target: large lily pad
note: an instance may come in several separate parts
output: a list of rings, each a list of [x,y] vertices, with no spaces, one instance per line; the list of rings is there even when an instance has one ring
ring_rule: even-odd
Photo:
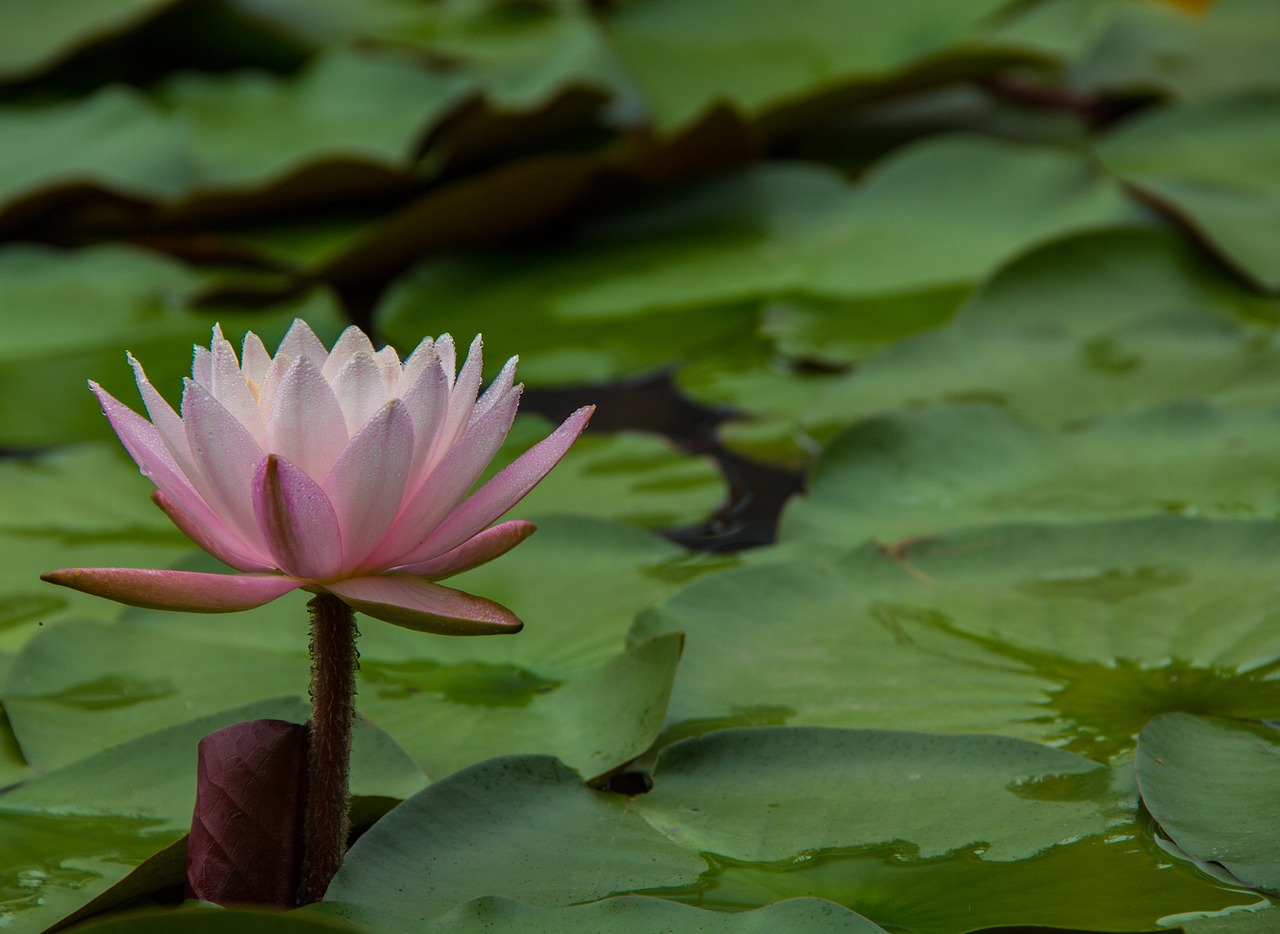
[[[980,42],[982,20],[1003,5],[999,0],[977,0],[941,5],[924,0],[853,8],[837,0],[807,0],[793,4],[787,16],[778,18],[776,8],[766,0],[652,0],[624,5],[609,21],[609,30],[623,60],[639,84],[658,126],[668,129],[685,124],[715,105],[729,104],[753,116],[785,104],[856,84],[871,85],[897,78],[911,69],[951,56],[954,68],[962,68],[965,55],[979,62],[1001,52]]]
[[[191,188],[263,187],[304,166],[328,160],[370,164],[407,174],[414,162],[416,148],[429,128],[476,87],[466,76],[429,71],[403,59],[335,52],[319,58],[299,75],[281,78],[251,72],[221,76],[190,74],[174,78],[162,91],[159,100],[189,127],[192,167]]]
[[[1117,175],[1195,227],[1232,265],[1262,287],[1274,291],[1280,288],[1280,147],[1280,90],[1212,99],[1169,108],[1130,122],[1106,138],[1097,149],[1101,160]]]
[[[176,0],[128,0],[104,5],[93,0],[78,0],[78,2],[53,5],[36,2],[17,3],[6,10],[6,25],[0,37],[0,76],[7,79],[23,76],[54,63],[78,48],[127,29],[173,4]]]
[[[213,322],[221,321],[226,336],[236,344],[246,330],[253,330],[273,347],[296,316],[303,317],[325,338],[335,338],[341,327],[335,300],[321,289],[299,300],[262,312],[224,310],[221,314],[188,311],[201,285],[201,278],[191,269],[169,259],[128,247],[110,245],[69,253],[33,246],[10,246],[0,253],[0,303],[7,311],[4,330],[0,337],[0,445],[33,446],[111,436],[111,430],[85,383],[91,378],[131,406],[138,397],[125,355],[129,350],[145,364],[153,384],[174,399],[180,391],[182,377],[189,374],[192,344],[206,344]]]
[[[672,747],[658,760],[652,793],[629,799],[592,791],[572,772],[545,758],[494,759],[440,782],[411,799],[369,831],[353,849],[328,894],[336,914],[377,924],[419,924],[484,891],[545,907],[576,904],[630,891],[720,908],[747,909],[795,895],[829,897],[896,931],[942,934],[1010,923],[1015,916],[1026,923],[1068,928],[1103,923],[1111,930],[1145,930],[1170,910],[1213,910],[1251,900],[1187,872],[1165,873],[1148,848],[1133,845],[1125,795],[1112,790],[1108,769],[1067,753],[1009,739],[856,731],[783,729],[728,731]],[[973,896],[975,886],[1036,892],[1012,910]],[[1096,887],[1141,894],[1114,903],[1081,896]],[[1092,858],[1094,869],[1062,878],[1059,861],[1087,865]],[[922,810],[937,820],[916,820]]]
[[[195,795],[195,746],[204,735],[231,723],[257,718],[306,719],[307,708],[300,700],[277,700],[205,716],[115,747],[31,781],[0,796],[0,823],[5,827],[0,852],[0,917],[8,930],[33,933],[184,880],[184,852],[180,842],[190,824]],[[426,780],[404,753],[377,730],[362,726],[356,732],[352,780],[353,795],[398,799],[419,790]]]
[[[803,559],[727,572],[694,583],[639,622],[636,633],[685,632],[687,645],[671,703],[669,738],[737,724],[778,724],[908,728],[955,732],[985,731],[1037,739],[1102,759],[1128,751],[1146,720],[1163,711],[1189,710],[1258,718],[1280,716],[1280,682],[1275,676],[1280,637],[1269,556],[1280,541],[1275,524],[1155,518],[1069,525],[987,526],[890,545],[868,544],[836,560]]]
[[[945,532],[968,525],[1014,521],[1076,521],[1132,515],[1172,514],[1211,517],[1280,518],[1280,500],[1271,473],[1280,456],[1280,410],[1227,413],[1201,403],[1186,403],[1128,416],[1101,419],[1079,430],[1065,433],[1025,424],[989,405],[947,406],[916,412],[896,412],[866,420],[840,436],[823,452],[810,475],[808,493],[790,502],[779,530],[783,540],[852,546],[872,538],[885,542]]]
[[[1269,727],[1183,713],[1170,713],[1156,718],[1143,729],[1138,745],[1137,772],[1144,805],[1178,846],[1197,860],[1219,863],[1248,885],[1274,893],[1280,892],[1280,846],[1274,836],[1260,830],[1274,826],[1280,818],[1274,792],[1280,754],[1280,733]]]
[[[760,301],[794,292],[840,302],[833,310],[858,319],[848,330],[872,335],[899,328],[904,302],[885,304],[885,296],[943,291],[945,312],[955,305],[964,289],[1024,247],[1070,231],[1118,222],[1133,214],[1116,187],[1067,152],[960,136],[918,144],[886,161],[857,187],[828,169],[801,163],[781,164],[718,178],[586,230],[559,250],[461,255],[429,261],[393,290],[379,310],[379,322],[389,339],[408,346],[423,332],[484,330],[496,360],[519,351],[530,385],[606,378],[718,351],[727,338],[751,333]],[[963,187],[949,185],[947,179],[965,177]]]
[[[710,459],[679,451],[663,437],[637,432],[621,432],[612,435],[589,434],[579,439],[554,471],[510,513],[511,518],[563,513],[605,518],[653,528],[691,524],[705,520],[728,495],[725,480]],[[549,433],[555,425],[537,416],[520,416],[489,470],[495,472]]]

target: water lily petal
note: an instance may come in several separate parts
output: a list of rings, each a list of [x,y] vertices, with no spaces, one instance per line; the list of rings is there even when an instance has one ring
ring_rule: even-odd
[[[328,351],[306,322],[301,319],[295,319],[278,347],[277,356],[282,354],[291,358],[308,358],[318,370],[323,367],[328,357]]]
[[[492,478],[447,516],[427,538],[404,557],[404,564],[415,564],[453,549],[488,526],[531,491],[561,459],[588,423],[595,407],[587,406],[576,411],[550,435],[531,448]]]
[[[137,607],[194,612],[226,612],[251,609],[276,599],[298,588],[301,583],[280,575],[228,575],[169,570],[121,568],[76,568],[55,570],[41,576],[45,581]]]
[[[372,353],[358,353],[351,356],[331,380],[332,389],[343,411],[348,437],[354,437],[376,412],[385,406],[388,400],[386,385],[382,372]]]
[[[449,380],[438,359],[432,353],[424,363],[416,379],[403,395],[403,401],[413,422],[415,437],[415,448],[411,464],[408,486],[415,488],[438,460],[437,452],[440,447],[438,440],[449,397]]]
[[[393,571],[436,580],[458,574],[497,558],[525,540],[536,530],[536,524],[523,520],[511,520],[483,531],[457,547],[442,555],[416,564],[397,567]]]
[[[303,471],[283,457],[273,454],[264,458],[256,472],[253,484],[252,503],[259,526],[278,567],[291,576],[307,579],[327,578],[338,573],[342,563],[342,535],[335,511],[324,490]]]
[[[401,376],[401,387],[404,392],[415,382],[428,365],[439,365],[438,353],[434,341],[431,337],[425,337],[404,361]]]
[[[353,357],[358,354],[374,355],[375,350],[368,336],[359,328],[353,325],[345,329],[331,350],[321,371],[326,379],[332,382],[344,365]]]
[[[232,532],[212,511],[205,507],[190,514],[158,489],[152,492],[152,499],[180,531],[206,552],[231,567],[244,572],[274,571],[274,564],[263,555],[255,554],[254,549]]]
[[[513,356],[508,360],[499,374],[476,403],[470,416],[470,423],[474,424],[478,419],[491,409],[493,405],[513,387],[515,370],[518,363],[518,356]]]
[[[330,584],[325,587],[356,610],[378,619],[418,631],[449,635],[482,635],[518,632],[524,625],[510,610],[492,601],[413,577],[386,574],[373,577],[355,578]]]
[[[273,393],[267,429],[267,451],[286,458],[314,479],[323,479],[349,439],[344,414],[336,396],[315,363],[304,355],[294,359]]]
[[[242,345],[241,364],[242,371],[255,396],[265,381],[266,375],[272,361],[272,357],[266,349],[261,339],[254,332],[247,332]]]
[[[460,442],[447,452],[403,505],[401,512],[370,561],[378,566],[389,566],[433,557],[461,543],[462,539],[429,554],[417,554],[416,549],[462,499],[500,447],[510,429],[516,413],[520,393],[514,388],[469,430]]]
[[[184,428],[194,461],[203,480],[201,491],[210,506],[227,524],[247,541],[261,542],[251,503],[254,473],[264,453],[247,429],[201,385],[188,378],[185,385],[182,408]]]
[[[215,325],[211,345],[212,361],[211,382],[208,387],[213,396],[246,428],[260,446],[264,444],[264,433],[262,419],[255,399],[244,376],[233,348],[223,335],[219,324]]]
[[[454,383],[456,375],[456,349],[453,337],[448,332],[439,336],[435,342],[435,348],[442,367],[448,378],[451,387]]]
[[[413,424],[403,402],[396,400],[384,406],[349,443],[338,457],[322,485],[333,505],[341,530],[343,545],[343,567],[349,569],[357,566],[375,549],[399,512],[414,446]]]
[[[470,422],[470,416],[475,406],[482,377],[483,347],[482,337],[477,335],[470,346],[467,358],[450,391],[448,412],[440,431],[440,435],[437,443],[449,447],[457,443]]]

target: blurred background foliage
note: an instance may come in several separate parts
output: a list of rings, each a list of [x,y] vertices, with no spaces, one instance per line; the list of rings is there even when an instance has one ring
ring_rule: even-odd
[[[1280,718],[1276,460],[1280,434],[1280,5],[1270,0],[6,0],[0,32],[0,786],[0,927],[37,932],[117,906],[173,902],[192,787],[186,750],[207,730],[248,716],[298,717],[306,679],[304,612],[297,599],[224,619],[130,610],[39,584],[38,573],[60,566],[212,566],[156,512],[84,385],[91,377],[132,405],[128,349],[171,400],[215,320],[234,341],[251,328],[272,344],[298,316],[329,340],[353,322],[406,353],[425,335],[485,333],[487,374],[518,352],[525,409],[498,461],[508,462],[580,402],[600,404],[592,430],[518,511],[543,526],[518,552],[459,581],[516,609],[529,625],[517,640],[436,640],[370,623],[362,640],[361,710],[369,719],[354,786],[365,823],[413,794],[353,851],[326,910],[284,917],[200,912],[95,922],[109,930],[483,931],[881,931],[949,934],[1000,927],[1233,934],[1274,930],[1280,840],[1274,832],[1275,734],[1248,721]]]

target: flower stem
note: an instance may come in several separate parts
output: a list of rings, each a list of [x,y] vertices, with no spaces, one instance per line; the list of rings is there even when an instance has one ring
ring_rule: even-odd
[[[355,710],[355,674],[358,667],[354,613],[349,606],[331,594],[319,594],[308,603],[311,619],[310,649],[312,660],[310,691],[312,709],[308,755],[308,781],[304,830],[304,857],[298,903],[303,906],[320,900],[343,859],[349,831],[349,766]]]

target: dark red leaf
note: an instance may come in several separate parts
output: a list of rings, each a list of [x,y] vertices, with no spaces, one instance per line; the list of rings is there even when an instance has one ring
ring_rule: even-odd
[[[306,779],[307,727],[279,720],[264,719],[234,724],[210,734],[199,743],[196,803],[188,845],[187,870],[188,896],[220,904],[253,904],[292,908],[295,904],[302,853],[302,826]]]

